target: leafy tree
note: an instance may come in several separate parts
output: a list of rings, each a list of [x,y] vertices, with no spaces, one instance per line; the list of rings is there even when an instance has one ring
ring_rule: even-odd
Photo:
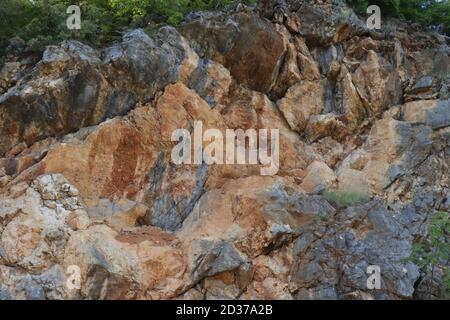
[[[349,4],[353,6],[358,13],[365,14],[366,10],[369,5],[378,5],[381,9],[382,13],[387,16],[395,17],[418,23],[424,26],[433,26],[442,25],[447,32],[450,32],[450,0],[348,0]]]
[[[414,245],[410,260],[417,265],[418,265],[422,272],[429,275],[431,279],[434,279],[436,269],[440,267],[443,271],[443,281],[442,296],[449,298],[450,296],[450,271],[449,267],[450,259],[450,215],[446,212],[438,212],[432,217],[428,231],[428,238],[419,242]],[[428,287],[428,293],[431,297],[430,289]]]
[[[383,13],[387,15],[393,16],[397,16],[399,15],[400,7],[400,0],[348,0],[349,4],[353,6],[357,12],[361,14],[365,14],[366,12],[367,7],[371,5],[378,5]]]
[[[157,24],[165,24],[178,25],[183,19],[185,15],[191,11],[217,9],[228,5],[239,0],[32,0],[1,0],[0,11],[0,57],[4,56],[9,39],[17,37],[26,42],[31,50],[42,51],[46,45],[59,42],[65,39],[75,38],[91,45],[98,46],[118,39],[125,28],[139,25],[139,21],[148,16]],[[66,10],[68,6],[74,4],[79,5],[82,12],[82,21],[81,30],[74,32],[67,29],[66,24],[67,15]],[[244,0],[245,3],[254,2],[254,0]]]

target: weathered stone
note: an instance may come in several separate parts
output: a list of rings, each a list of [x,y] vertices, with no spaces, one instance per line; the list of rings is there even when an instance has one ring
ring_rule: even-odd
[[[192,70],[189,70],[190,48],[176,30],[169,27],[160,29],[154,40],[139,29],[126,33],[122,42],[104,50],[102,62],[100,52],[76,41],[67,41],[58,46],[48,47],[41,61],[27,80],[19,83],[0,99],[0,113],[2,117],[1,133],[5,138],[0,141],[0,156],[17,143],[25,142],[29,145],[42,138],[69,133],[84,127],[97,124],[109,118],[126,113],[136,105],[138,101],[146,102],[153,98],[156,92],[163,89],[168,84],[176,82],[179,78],[187,78]]]
[[[427,299],[426,288],[431,288],[431,297],[440,298],[445,265],[439,261],[432,276],[408,260],[415,242],[427,239],[432,213],[449,210],[450,125],[448,104],[450,52],[446,38],[396,20],[385,20],[381,31],[370,31],[344,1],[261,0],[257,6],[235,5],[222,11],[190,13],[180,32],[171,27],[161,27],[151,38],[141,29],[125,32],[122,41],[98,50],[72,40],[46,49],[39,63],[22,52],[26,45],[15,39],[0,75],[0,299]],[[279,129],[279,165],[274,176],[260,176],[263,164],[174,164],[171,158],[173,130],[185,129],[193,135],[194,122],[201,121],[205,129]],[[368,266],[381,267],[381,290],[367,289]],[[81,273],[81,290],[66,287],[70,268],[79,266]]]
[[[192,242],[191,247],[192,253],[190,254],[191,262],[190,270],[192,271],[192,278],[194,282],[196,282],[203,278],[213,276],[226,271],[231,271],[241,266],[245,261],[233,246],[226,242],[219,242],[217,243],[206,240],[199,240]]]
[[[439,129],[450,125],[450,100],[448,99],[446,100],[436,100],[416,101],[407,103],[401,107],[402,113],[402,119],[405,121],[416,124],[425,124],[429,126],[434,129]]]
[[[384,59],[379,57],[375,51],[369,50],[365,59],[360,65],[353,75],[353,82],[363,102],[366,109],[370,115],[375,115],[380,113],[389,107],[398,104],[401,100],[401,91],[399,78],[392,66],[390,66]]]
[[[82,296],[92,299],[145,298],[172,298],[184,288],[183,276],[186,268],[182,253],[179,248],[175,238],[156,229],[150,228],[123,233],[117,233],[106,226],[98,225],[83,231],[76,232],[71,238],[66,248],[64,260],[65,265],[78,265],[81,269],[82,284],[81,291]]]
[[[44,272],[36,275],[31,275],[10,267],[0,266],[0,300],[39,300],[50,299],[55,300],[68,299],[72,299],[73,297],[66,286],[66,277],[61,266],[55,265]]]
[[[306,170],[306,177],[304,178],[300,187],[304,190],[309,193],[313,193],[321,191],[328,188],[332,187],[336,180],[336,176],[333,170],[330,169],[324,162],[315,161],[310,164]]]
[[[323,199],[319,196],[308,196],[291,184],[279,178],[265,177],[249,177],[249,178],[231,181],[223,186],[222,190],[212,190],[202,196],[193,211],[186,220],[179,232],[180,238],[184,241],[189,242],[200,237],[233,240],[237,249],[250,257],[269,251],[282,245],[296,234],[299,227],[312,222],[315,216],[321,213],[333,213],[334,209]]]
[[[383,119],[376,122],[373,127],[367,141],[362,150],[357,150],[345,160],[338,170],[339,181],[344,181],[356,175],[352,170],[345,169],[354,169],[363,172],[364,176],[360,176],[356,181],[362,186],[367,182],[372,192],[379,193],[389,186],[398,178],[407,173],[412,171],[423,161],[427,158],[431,150],[431,129],[425,126],[413,126],[409,123],[398,121],[391,119]]]
[[[17,265],[26,270],[35,272],[50,267],[53,260],[61,258],[67,241],[71,233],[70,227],[66,224],[70,214],[79,215],[76,210],[82,208],[79,198],[71,194],[72,187],[62,175],[44,175],[35,180],[32,186],[22,195],[15,199],[6,199],[1,212],[2,220],[5,219],[6,223],[0,239],[0,244],[4,251],[4,258],[8,263]],[[55,202],[52,208],[46,206],[44,200],[51,200]]]
[[[285,97],[278,102],[278,106],[288,122],[291,128],[301,134],[306,127],[310,117],[322,113],[325,107],[324,95],[326,83],[327,82],[322,80],[320,81],[303,81],[295,85],[288,90]]]
[[[262,92],[269,92],[279,72],[280,64],[286,50],[285,44],[281,36],[269,22],[260,18],[256,14],[240,12],[232,15],[205,14],[193,19],[182,26],[181,33],[190,41],[192,46],[201,57],[206,57],[224,65],[230,72],[234,79],[239,83],[246,84],[249,88]]]

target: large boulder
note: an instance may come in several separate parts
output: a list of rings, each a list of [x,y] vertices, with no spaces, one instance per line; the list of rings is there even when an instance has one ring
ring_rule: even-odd
[[[64,266],[76,265],[80,268],[82,285],[80,289],[81,296],[90,299],[136,299],[140,298],[155,299],[170,298],[175,296],[181,292],[187,283],[183,279],[186,268],[183,254],[176,239],[171,234],[166,234],[155,228],[147,228],[130,232],[118,233],[104,225],[97,225],[83,231],[79,231],[72,236],[67,244],[64,257]]]
[[[286,44],[281,35],[270,22],[253,13],[238,12],[233,14],[203,13],[194,16],[181,27],[181,33],[190,41],[191,45],[201,57],[206,57],[222,64],[226,67],[237,82],[244,84],[251,89],[266,93],[272,88],[279,72],[281,63],[286,51]]]
[[[60,259],[64,254],[65,245],[73,230],[86,228],[90,223],[85,210],[78,195],[78,190],[69,184],[67,180],[61,175],[45,175],[40,177],[18,198],[7,198],[2,201],[0,216],[2,222],[0,244],[4,261],[9,265],[16,265],[27,271],[34,272],[43,271],[52,266],[54,262]]]
[[[399,221],[395,218],[378,202],[372,202],[362,206],[348,208],[336,215],[336,220],[331,218],[323,224],[328,225],[324,232],[319,234],[306,230],[296,241],[294,247],[295,263],[291,270],[291,290],[296,290],[298,299],[389,299],[412,298],[414,291],[414,286],[420,274],[417,266],[407,260],[411,253],[412,247],[412,236]],[[369,266],[376,266],[380,269],[381,286],[380,290],[371,290],[367,284]]]
[[[308,195],[293,184],[280,178],[274,177],[259,177],[255,176],[228,182],[222,189],[212,190],[204,194],[196,205],[193,211],[185,221],[182,227],[178,232],[180,239],[187,243],[199,238],[219,239],[233,242],[239,251],[252,258],[281,246],[298,234],[299,228],[313,222],[315,217],[322,213],[333,214],[335,210],[329,203],[320,196]]]
[[[291,87],[287,92],[284,98],[283,98],[278,102],[278,106],[292,129],[300,133],[303,133],[309,121],[310,117],[320,114],[325,110],[325,96],[327,81],[325,80],[318,80],[316,81],[302,81]]]
[[[88,126],[95,125],[109,118],[127,113],[139,102],[149,102],[158,90],[162,90],[165,86],[181,79],[186,79],[195,66],[191,66],[195,57],[184,40],[175,29],[167,27],[160,30],[155,39],[150,38],[143,30],[137,29],[125,34],[122,42],[100,52],[76,41],[65,41],[59,46],[49,46],[43,54],[43,58],[28,76],[22,79],[6,93],[0,97],[1,132],[0,155],[2,155],[18,143],[25,142],[29,145],[48,136],[60,136]]]
[[[430,154],[432,147],[431,135],[432,131],[429,127],[421,125],[414,126],[408,123],[387,118],[377,121],[372,128],[369,136],[362,148],[356,150],[347,157],[338,168],[338,180],[342,182],[341,188],[346,188],[345,186],[351,184],[351,180],[354,180],[354,186],[366,186],[360,189],[365,190],[369,189],[374,193],[381,193],[400,177],[415,170]],[[357,174],[354,170],[361,172]]]

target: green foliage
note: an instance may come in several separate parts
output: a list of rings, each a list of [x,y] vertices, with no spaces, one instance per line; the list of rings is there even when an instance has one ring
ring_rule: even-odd
[[[115,14],[121,16],[129,16],[135,19],[141,18],[146,15],[151,14],[160,18],[162,22],[174,25],[178,25],[183,19],[186,14],[192,11],[205,10],[212,10],[222,8],[237,2],[235,0],[109,0],[110,7]],[[255,2],[255,0],[246,0],[241,2],[249,4]]]
[[[449,298],[450,296],[450,270],[448,265],[450,261],[450,215],[446,212],[438,212],[432,217],[428,231],[428,238],[424,240],[414,244],[411,256],[409,260],[417,265],[424,274],[431,274],[432,278],[434,272],[437,267],[443,268],[444,272],[443,281],[443,296]]]
[[[441,24],[445,27],[447,32],[450,32],[450,1],[446,0],[426,0],[428,1],[420,0],[401,0],[401,4],[400,17],[401,17],[413,22],[428,26],[433,25],[437,25]]]
[[[325,212],[321,212],[315,216],[315,219],[316,223],[325,222],[329,220],[330,218],[330,214]]]
[[[368,6],[371,5],[378,5],[380,8],[383,15],[388,16],[395,17],[403,19],[426,26],[439,25],[443,25],[447,32],[450,32],[450,0],[347,0],[356,9],[354,10],[360,14],[365,14]]]
[[[93,45],[99,45],[117,38],[120,34],[118,30],[128,22],[118,18],[110,12],[107,8],[100,5],[105,1],[98,0],[96,1],[78,1],[60,0],[34,1],[34,4],[28,0],[6,0],[0,8],[0,55],[3,55],[9,40],[14,37],[18,37],[26,42],[32,50],[39,52],[47,45],[57,43],[65,39],[77,39]],[[76,4],[80,5],[82,12],[82,21],[81,30],[74,32],[67,29],[66,22],[68,15],[66,12],[67,8],[70,4]]]
[[[326,190],[324,193],[324,197],[328,202],[333,203],[341,207],[345,207],[364,204],[369,200],[367,196],[361,193],[348,191]]]
[[[351,0],[347,1],[355,8],[355,11],[361,14],[365,14],[368,7],[368,6],[373,5],[377,5],[381,8],[382,13],[390,16],[394,16],[398,15],[400,8],[400,0]]]
[[[1,0],[0,9],[0,57],[4,56],[9,40],[14,37],[20,37],[33,50],[40,52],[48,45],[57,43],[65,39],[76,39],[94,46],[99,46],[118,39],[124,29],[132,27],[141,26],[146,17],[150,17],[153,23],[177,25],[182,21],[186,14],[192,11],[218,9],[236,2],[238,0],[33,0]],[[68,16],[66,12],[68,5],[80,5],[82,13],[82,19],[81,30],[71,31],[67,29],[66,22]],[[255,0],[246,0],[247,4]]]
[[[6,46],[8,42],[9,38],[11,38],[21,26],[27,23],[33,16],[32,8],[28,1],[22,0],[23,1],[11,0],[3,0],[0,6],[0,55],[3,55],[3,50]]]
[[[94,46],[99,46],[118,39],[124,29],[137,26],[145,27],[150,20],[156,25],[165,24],[178,25],[190,11],[219,9],[239,1],[249,4],[258,0],[33,0],[1,0],[0,9],[0,57],[4,56],[9,39],[17,36],[26,42],[32,49],[39,52],[47,45],[57,43],[64,39],[74,38]],[[450,32],[450,0],[347,0],[358,12],[365,14],[368,4],[376,4],[381,7],[383,15],[387,15],[402,18],[425,25],[444,25]],[[66,20],[68,16],[66,12],[67,7],[73,4],[80,5],[82,12],[82,25],[81,30],[74,32],[66,29]]]

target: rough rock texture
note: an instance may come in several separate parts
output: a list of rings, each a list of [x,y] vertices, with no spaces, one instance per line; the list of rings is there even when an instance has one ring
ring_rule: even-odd
[[[254,7],[240,5],[225,12],[201,12],[191,14],[179,29],[163,26],[152,38],[140,29],[125,33],[122,41],[98,51],[73,40],[47,48],[40,61],[14,59],[7,61],[0,74],[0,299],[399,299],[426,298],[430,286],[438,297],[443,287],[438,271],[431,277],[408,259],[415,242],[427,238],[430,220],[435,211],[450,212],[450,117],[450,50],[447,39],[439,34],[423,32],[398,21],[387,21],[380,32],[367,30],[366,25],[343,1],[290,1],[264,0]],[[176,164],[170,159],[176,142],[170,140],[174,129],[187,129],[193,139],[195,122],[202,121],[203,132],[208,129],[279,129],[279,168],[275,176],[260,176],[264,164]],[[374,290],[367,288],[367,267],[375,265],[381,268],[381,289]],[[80,267],[80,289],[67,286],[73,265]],[[339,200],[340,193],[357,195],[358,201]]]

